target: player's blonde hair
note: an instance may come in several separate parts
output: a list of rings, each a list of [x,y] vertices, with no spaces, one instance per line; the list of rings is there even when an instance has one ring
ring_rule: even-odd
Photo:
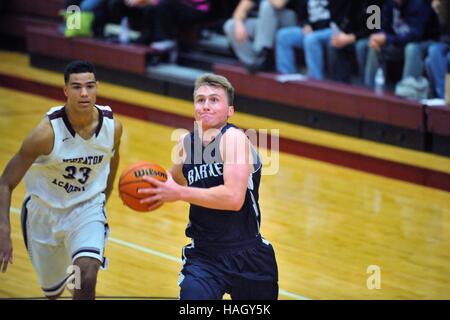
[[[228,79],[222,76],[216,74],[208,73],[202,75],[196,79],[195,86],[193,94],[194,100],[197,91],[199,87],[205,85],[224,88],[227,96],[227,101],[229,106],[233,106],[234,96],[234,89]]]

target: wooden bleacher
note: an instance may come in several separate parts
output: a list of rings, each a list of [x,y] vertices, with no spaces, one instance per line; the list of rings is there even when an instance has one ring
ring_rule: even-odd
[[[351,135],[363,138],[446,155],[450,155],[450,107],[427,107],[417,102],[401,99],[390,94],[378,95],[365,89],[327,81],[277,82],[275,73],[264,73],[250,74],[243,68],[236,65],[217,63],[212,70],[227,77],[235,87],[240,110],[297,124]],[[38,61],[32,57],[45,57],[49,60],[67,61],[74,59],[86,59],[103,68],[122,73],[107,80],[131,86],[139,85],[146,90],[190,99],[192,87],[181,87],[167,79],[151,79],[147,68],[150,57],[159,54],[146,46],[134,45],[122,45],[92,38],[65,38],[58,30],[58,24],[62,21],[59,12],[63,5],[63,0],[11,0],[0,15],[1,33],[25,39],[32,63]],[[153,81],[152,85],[148,85],[145,81]]]
[[[55,28],[47,28],[29,27],[27,30],[27,47],[30,54],[38,54],[67,60],[76,59],[81,59],[88,60],[97,65],[117,70],[135,73],[146,74],[147,56],[156,52],[147,46],[137,45],[121,45],[101,40],[89,38],[66,38]]]
[[[61,20],[59,12],[63,7],[64,0],[15,0],[13,1],[7,1],[4,5],[3,11],[0,14],[0,33],[12,37],[24,40],[26,37],[26,27],[56,27]]]
[[[50,28],[52,27],[56,29],[58,23],[54,21],[45,19],[38,18],[31,16],[15,14],[7,14],[9,15],[0,16],[0,30],[4,30],[0,32],[1,33],[6,34],[10,36],[25,40],[26,38],[26,27],[37,28]]]
[[[347,127],[345,132],[359,137],[421,150],[450,155],[450,107],[428,107],[417,102],[399,98],[391,94],[378,95],[366,89],[328,81],[316,81],[312,80],[281,83],[276,80],[276,74],[262,72],[253,75],[241,67],[235,65],[215,64],[214,71],[227,77],[235,87],[237,96],[264,101],[264,103],[256,104],[251,112],[265,113],[259,109],[272,109],[266,112],[281,120],[313,127],[340,132],[338,121],[344,122]]]
[[[19,14],[38,17],[59,20],[60,18],[59,13],[63,8],[64,0],[15,0],[11,1],[8,1],[7,7],[7,11],[13,12]]]
[[[450,155],[450,105],[445,107],[426,107],[427,121],[427,131],[431,136],[431,140],[432,142],[430,151],[440,154],[446,155]]]
[[[160,54],[146,46],[134,45],[120,45],[100,40],[88,38],[66,38],[58,30],[58,25],[62,20],[59,13],[63,8],[64,0],[14,0],[7,3],[5,10],[0,16],[0,27],[3,33],[26,41],[27,49],[30,54],[39,54],[67,60],[74,59],[84,59],[89,60],[97,65],[117,70],[141,74],[145,74],[146,70],[148,56],[152,54]]]

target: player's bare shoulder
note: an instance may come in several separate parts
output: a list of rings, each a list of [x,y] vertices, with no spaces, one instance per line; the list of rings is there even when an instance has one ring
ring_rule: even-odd
[[[249,141],[246,135],[242,129],[234,127],[230,127],[223,135],[221,142],[222,146],[226,148],[227,147],[232,146],[239,149],[236,150],[243,151],[245,151],[244,150],[240,148],[245,148],[248,144]]]
[[[220,145],[220,149],[222,157],[225,163],[232,164],[251,164],[250,143],[248,138],[242,129],[231,127],[224,134],[221,140]]]
[[[37,156],[42,155],[46,155],[50,154],[53,148],[55,135],[52,126],[48,117],[44,116],[36,127],[32,129],[32,130],[25,139],[21,148],[21,152],[32,155]]]

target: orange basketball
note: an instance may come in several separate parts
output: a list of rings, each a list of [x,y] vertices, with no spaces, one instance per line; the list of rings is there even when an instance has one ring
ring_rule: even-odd
[[[167,180],[167,174],[165,169],[158,165],[144,161],[140,161],[131,165],[124,170],[119,179],[119,194],[124,204],[134,210],[143,212],[148,211],[148,207],[153,203],[140,204],[140,200],[149,196],[144,194],[139,194],[137,189],[144,188],[155,187],[151,184],[141,178],[146,175],[150,176],[164,182]]]

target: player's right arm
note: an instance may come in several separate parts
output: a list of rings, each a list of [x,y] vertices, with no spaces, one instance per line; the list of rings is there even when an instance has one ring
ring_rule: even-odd
[[[9,262],[12,263],[12,254],[11,231],[9,214],[12,192],[22,179],[27,171],[38,156],[50,153],[53,147],[54,134],[50,122],[46,116],[30,133],[24,140],[20,149],[11,159],[4,170],[0,178],[0,270],[5,273]]]
[[[184,185],[188,184],[182,172],[184,160],[185,162],[186,153],[184,149],[184,141],[186,137],[189,133],[182,135],[177,142],[177,144],[175,148],[175,153],[172,154],[173,159],[172,157],[173,165],[171,169],[170,168],[170,173],[172,176],[175,182],[176,182],[180,185]]]

